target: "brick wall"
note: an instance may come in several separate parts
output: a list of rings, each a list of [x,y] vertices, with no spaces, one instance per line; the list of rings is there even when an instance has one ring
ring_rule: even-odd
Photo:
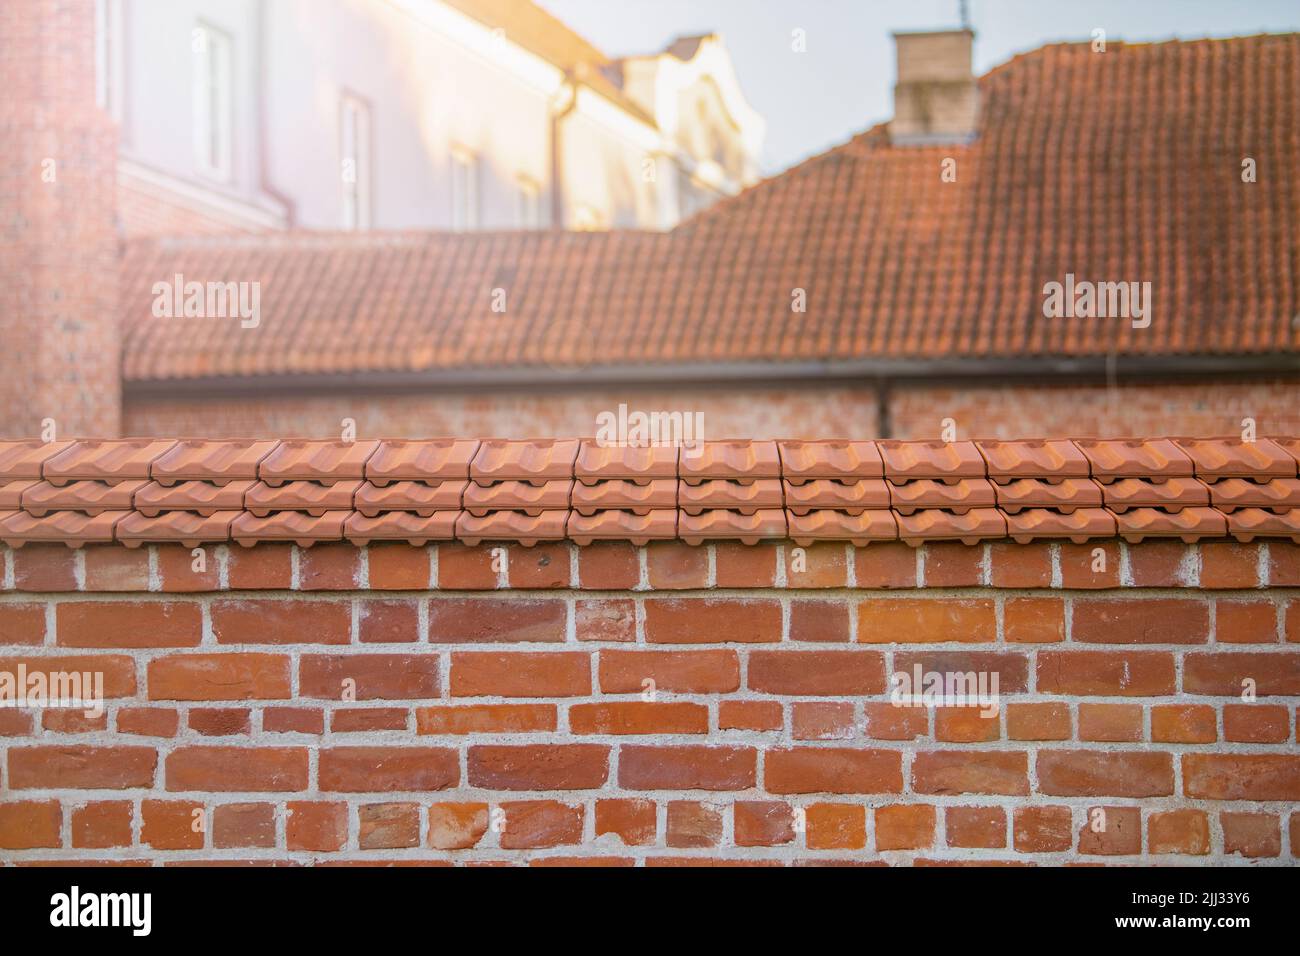
[[[689,860],[918,863],[926,861],[1292,863],[1300,856],[1300,767],[1295,726],[1300,695],[1300,545],[1103,541],[1075,544],[816,545],[798,553],[791,543],[572,547],[353,545],[210,547],[196,572],[192,553],[180,547],[29,545],[2,553],[0,672],[53,667],[103,672],[109,704],[99,720],[71,710],[0,710],[0,860],[171,860],[216,859],[551,863],[574,859],[656,864]],[[996,719],[971,708],[896,708],[887,701],[887,675],[919,664],[927,671],[997,672],[1001,699]],[[1242,700],[1245,680],[1255,681],[1256,700]]]
[[[672,389],[598,388],[564,391],[515,391],[389,395],[340,394],[296,397],[206,398],[127,396],[124,433],[130,435],[206,434],[215,437],[283,435],[330,438],[339,434],[341,419],[353,418],[361,435],[407,436],[487,434],[516,438],[594,434],[596,415],[626,402],[631,409],[703,411],[706,435],[715,439],[740,435],[754,438],[847,436],[878,437],[878,391],[867,387],[682,387]],[[1103,385],[901,385],[891,390],[889,411],[893,438],[939,438],[945,417],[955,419],[960,437],[1036,437],[1059,434],[1112,437],[1163,434],[1231,435],[1240,433],[1242,418],[1255,418],[1259,435],[1300,434],[1300,379],[1266,379],[1246,382],[1228,381]]]

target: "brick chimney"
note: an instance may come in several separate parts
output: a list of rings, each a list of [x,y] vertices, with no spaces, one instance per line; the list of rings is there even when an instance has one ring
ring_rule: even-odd
[[[978,115],[978,96],[976,82],[972,72],[972,49],[974,34],[970,29],[937,32],[895,33],[897,61],[897,81],[895,87],[895,115],[890,127],[891,140],[898,145],[948,144],[969,142],[976,134]]]
[[[118,243],[115,218],[117,128],[96,102],[95,0],[3,0],[0,4],[0,214],[0,286],[6,293],[0,312],[0,437],[41,438],[44,420],[52,420],[59,437],[118,435],[121,407],[121,347],[118,310]]]

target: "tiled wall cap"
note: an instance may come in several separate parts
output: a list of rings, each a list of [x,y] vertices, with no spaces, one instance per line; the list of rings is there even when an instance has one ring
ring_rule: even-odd
[[[275,512],[299,511],[318,517],[329,511],[351,511],[354,505],[354,495],[363,483],[359,480],[341,480],[328,485],[311,481],[294,480],[275,486],[260,482],[247,489],[245,496],[245,508],[259,518]]]
[[[1056,481],[1032,478],[1023,478],[995,484],[996,505],[1008,514],[1013,514],[1025,508],[1050,508],[1067,514],[1078,508],[1103,506],[1102,487],[1090,478],[1067,478]]]
[[[994,487],[988,479],[976,478],[959,480],[952,483],[931,479],[918,479],[899,484],[889,483],[890,505],[901,514],[910,514],[917,510],[934,508],[948,510],[958,514],[964,514],[974,508],[992,508],[996,503]]]
[[[155,517],[165,511],[188,511],[207,516],[223,510],[243,511],[245,493],[258,482],[254,480],[241,480],[218,484],[197,480],[179,482],[169,487],[155,481],[147,484],[134,493],[134,508],[146,517]]]
[[[1069,478],[1087,478],[1090,473],[1088,460],[1072,441],[1061,439],[1035,439],[1008,441],[984,440],[974,442],[986,463],[988,476],[996,482],[1003,483],[1019,478],[1034,477],[1051,481]]]
[[[484,439],[470,465],[470,476],[476,483],[483,484],[508,480],[527,481],[540,484],[550,480],[572,478],[579,445],[576,439],[508,440]]]
[[[1175,443],[1192,460],[1196,475],[1207,480],[1223,478],[1253,478],[1260,481],[1269,478],[1296,477],[1296,460],[1281,447],[1265,437],[1248,442],[1238,438],[1199,439],[1193,438],[1176,438]]]
[[[787,536],[785,512],[779,509],[764,509],[749,515],[723,510],[706,511],[698,515],[690,515],[684,512],[678,515],[678,536],[689,544],[701,544],[705,539],[738,540],[748,544],[754,544],[763,539],[779,539]]]
[[[38,518],[55,511],[79,511],[92,515],[107,511],[130,511],[134,506],[135,493],[149,484],[149,479],[135,479],[112,484],[91,480],[74,481],[59,487],[46,481],[34,485],[22,495],[21,508]]]
[[[934,479],[953,484],[967,478],[986,477],[986,465],[973,441],[946,442],[937,440],[927,441],[903,441],[889,440],[877,442],[884,464],[885,476],[892,482],[897,483],[917,479]]]
[[[897,540],[899,532],[897,520],[893,512],[888,510],[871,509],[852,514],[840,511],[820,510],[799,514],[788,512],[787,517],[790,537],[797,545],[806,546],[817,541],[839,540],[848,541],[859,547],[875,542]]]
[[[1210,491],[1204,484],[1195,478],[1173,477],[1160,482],[1137,478],[1120,479],[1102,486],[1104,505],[1118,514],[1130,508],[1151,507],[1175,512],[1186,507],[1205,506],[1210,505]]]
[[[781,462],[775,441],[720,440],[703,442],[698,449],[682,449],[679,459],[679,473],[681,478],[692,485],[708,479],[729,479],[747,483],[758,479],[782,477]]]
[[[164,486],[190,481],[201,481],[220,486],[233,481],[245,481],[258,478],[258,465],[277,448],[280,442],[275,440],[229,440],[215,441],[186,439],[177,441],[173,447],[161,455],[152,463],[151,472],[154,479]]]
[[[42,477],[42,466],[44,462],[60,454],[73,444],[70,440],[49,442],[29,441],[0,441],[0,480],[7,481],[23,479],[38,479]]]
[[[890,507],[889,485],[882,477],[845,482],[829,479],[811,479],[796,485],[786,480],[784,487],[786,506],[795,515],[804,515],[814,510],[825,509],[842,511],[850,514],[858,514],[865,510],[886,509]]]
[[[0,512],[21,510],[23,495],[31,488],[44,483],[42,479],[21,479],[0,483]]]
[[[1007,533],[1007,517],[997,510],[992,508],[978,508],[961,515],[939,510],[922,510],[910,515],[897,515],[900,539],[913,546],[917,546],[926,541],[957,540],[967,544],[974,544],[984,540],[1006,537]]]
[[[1194,472],[1192,460],[1170,439],[1079,439],[1075,443],[1088,459],[1093,477],[1105,483],[1121,478],[1136,477],[1159,481],[1172,477],[1191,477]]]
[[[118,440],[76,440],[69,447],[43,463],[42,472],[47,481],[59,485],[80,480],[94,480],[112,483],[149,478],[151,463],[177,443],[171,439],[122,439]]]
[[[570,492],[574,482],[568,478],[546,481],[540,484],[514,480],[499,481],[486,486],[471,482],[464,491],[463,508],[477,518],[494,511],[518,511],[535,517],[545,511],[562,510],[569,507]]]
[[[1115,536],[1117,526],[1115,516],[1101,507],[1082,507],[1065,514],[1047,509],[1028,509],[1007,515],[1008,535],[1019,543],[1027,543],[1037,538],[1067,538],[1075,543],[1083,543],[1091,538]]]
[[[402,480],[392,482],[380,487],[368,481],[361,484],[353,496],[354,507],[365,517],[377,517],[384,512],[412,512],[424,517],[428,517],[439,511],[458,511],[462,506],[464,493],[470,485],[468,479],[440,481],[436,483]]]
[[[115,527],[116,539],[129,547],[136,547],[148,543],[179,542],[183,547],[194,548],[204,543],[229,541],[231,527],[234,521],[242,515],[243,511],[229,510],[205,515],[181,511],[171,511],[156,517],[147,517],[137,512],[127,514]]]
[[[366,462],[379,446],[375,440],[349,442],[337,441],[295,440],[283,440],[259,465],[259,475],[266,484],[273,487],[292,481],[313,481],[326,484],[363,479]]]
[[[476,516],[462,511],[456,523],[456,538],[472,547],[486,540],[511,541],[530,547],[543,540],[561,540],[565,538],[567,522],[570,512],[566,510],[554,510],[535,515],[528,515],[521,512],[493,512],[483,516]]]
[[[1261,483],[1241,478],[1220,479],[1208,485],[1212,505],[1226,513],[1240,507],[1263,508],[1280,512],[1300,507],[1300,479],[1290,478],[1280,478]]]
[[[470,465],[481,443],[474,439],[442,439],[418,440],[382,439],[375,452],[365,463],[365,477],[377,487],[383,487],[393,482],[406,481],[440,482],[450,480],[469,479]]]
[[[784,440],[778,442],[782,473],[787,481],[797,486],[815,479],[834,479],[844,481],[883,477],[885,467],[875,441],[812,441]]]
[[[265,517],[258,517],[248,512],[242,513],[232,524],[231,537],[241,545],[250,546],[260,541],[291,541],[302,547],[309,547],[316,542],[341,540],[343,525],[350,512],[344,511],[331,511],[319,516],[313,516],[303,512],[277,512]]]
[[[1187,543],[1193,543],[1205,537],[1222,536],[1227,535],[1227,517],[1212,508],[1189,507],[1174,513],[1151,508],[1139,508],[1116,514],[1119,535],[1135,544],[1146,538],[1179,538]]]
[[[1227,516],[1229,532],[1240,541],[1248,543],[1258,537],[1275,537],[1288,538],[1300,545],[1300,508],[1295,508],[1279,513],[1258,509],[1248,508],[1235,511]]]
[[[592,514],[572,513],[568,519],[567,530],[568,537],[580,545],[586,545],[599,540],[625,540],[639,546],[655,540],[670,540],[677,536],[678,512],[674,509],[657,509],[641,514],[625,511],[599,511]]]
[[[724,479],[704,480],[694,485],[683,481],[678,489],[678,508],[689,515],[698,515],[705,511],[717,509],[733,510],[749,516],[762,509],[780,509],[784,505],[782,482],[778,479],[762,478],[746,484]]]
[[[625,510],[641,515],[657,510],[670,510],[676,515],[679,479],[675,478],[654,479],[642,485],[628,480],[603,480],[589,485],[580,481],[574,484],[571,493],[571,505],[580,515],[589,516],[601,510]]]
[[[675,446],[634,447],[630,446],[604,446],[591,439],[585,439],[581,443],[575,465],[575,475],[578,480],[589,485],[601,480],[620,479],[643,484],[655,479],[677,478],[679,449]]]
[[[89,543],[109,542],[114,540],[114,528],[117,523],[132,512],[118,511],[104,512],[92,516],[77,512],[54,512],[44,517],[37,518],[27,512],[9,512],[0,522],[0,539],[9,546],[16,548],[31,542],[61,542],[74,549]]]
[[[459,510],[444,510],[425,515],[404,511],[388,512],[376,517],[369,517],[360,513],[352,513],[344,523],[343,533],[346,540],[363,547],[373,541],[405,541],[420,548],[431,541],[448,541],[454,539],[456,522],[460,514]]]

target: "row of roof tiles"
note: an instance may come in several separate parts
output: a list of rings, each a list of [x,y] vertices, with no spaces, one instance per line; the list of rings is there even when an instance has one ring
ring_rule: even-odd
[[[13,547],[36,541],[150,543],[293,541],[305,546],[320,541],[509,541],[682,540],[791,538],[798,543],[835,539],[854,542],[1066,538],[1078,541],[1107,536],[1180,538],[1285,536],[1300,540],[1300,440],[1176,439],[1142,440],[932,441],[705,441],[694,449],[605,447],[589,439],[529,440],[216,441],[155,439],[0,443],[0,539]]]
[[[364,479],[379,487],[398,481],[470,480],[480,484],[512,480],[539,484],[558,479],[647,481],[677,477],[689,483],[717,478],[743,482],[782,478],[794,484],[820,479],[841,480],[885,478],[893,482],[928,479],[954,483],[977,477],[1002,482],[1028,477],[1054,481],[1092,477],[1103,482],[1135,477],[1158,482],[1179,477],[1273,479],[1300,475],[1300,439],[1189,438],[974,441],[723,440],[698,442],[694,447],[605,445],[593,439],[382,439],[352,441],[306,440],[135,439],[0,443],[0,482],[40,478],[57,486],[80,480],[116,483],[150,478],[167,487],[186,480],[220,484],[257,479],[272,487],[299,480],[325,484]]]

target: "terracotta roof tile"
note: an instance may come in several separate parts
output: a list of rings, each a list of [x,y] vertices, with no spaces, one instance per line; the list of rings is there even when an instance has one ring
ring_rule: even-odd
[[[578,441],[447,440],[418,442],[351,442],[244,442],[73,442],[51,455],[33,443],[0,445],[0,455],[16,474],[44,471],[65,455],[55,480],[0,476],[0,539],[15,547],[34,541],[93,542],[291,541],[305,546],[317,541],[515,541],[527,545],[543,540],[737,540],[747,543],[774,538],[855,542],[950,540],[1123,537],[1290,537],[1300,508],[1300,476],[1276,477],[1299,444],[1289,438],[1245,451],[1231,440],[1147,439],[1016,442],[714,442],[674,463],[679,477],[646,478],[666,468],[663,457],[590,454],[582,464],[588,483],[573,478],[581,448]],[[1070,477],[1080,461],[1068,451],[1076,444],[1094,477]],[[856,477],[875,467],[869,449],[879,449],[884,477]],[[161,456],[169,456],[165,479],[146,477]],[[444,480],[402,478],[406,474],[469,476]],[[232,477],[255,468],[270,480]],[[373,465],[382,487],[361,477]]]
[[[603,446],[590,439],[582,440],[575,465],[575,475],[579,481],[589,485],[601,480],[620,479],[643,483],[656,479],[677,478],[679,448],[672,446],[633,447],[629,446]]]
[[[364,474],[375,487],[383,487],[391,482],[408,481],[420,481],[432,483],[455,479],[468,479],[470,463],[479,449],[479,441],[463,439],[412,440],[388,440],[380,440],[378,448],[365,464]]]
[[[38,479],[42,477],[42,463],[66,450],[72,445],[72,441],[57,441],[48,443],[36,441],[0,441],[0,480],[9,481],[21,479]]]
[[[258,478],[258,466],[280,443],[273,440],[226,440],[222,441],[180,440],[169,450],[157,458],[152,464],[152,477],[165,487],[184,481],[203,481],[219,485],[234,481],[246,481]]]
[[[151,463],[176,444],[171,439],[121,439],[117,440],[79,440],[58,454],[44,461],[41,471],[46,480],[59,485],[81,480],[93,480],[111,483],[150,478]]]
[[[378,441],[356,441],[284,440],[258,465],[258,475],[266,484],[274,487],[293,481],[313,481],[329,484],[347,480],[358,480],[364,478],[366,462],[378,447]]]
[[[554,479],[571,479],[574,475],[574,465],[580,442],[576,439],[509,440],[485,439],[470,464],[470,477],[479,484],[510,480],[531,482],[541,484]]]

